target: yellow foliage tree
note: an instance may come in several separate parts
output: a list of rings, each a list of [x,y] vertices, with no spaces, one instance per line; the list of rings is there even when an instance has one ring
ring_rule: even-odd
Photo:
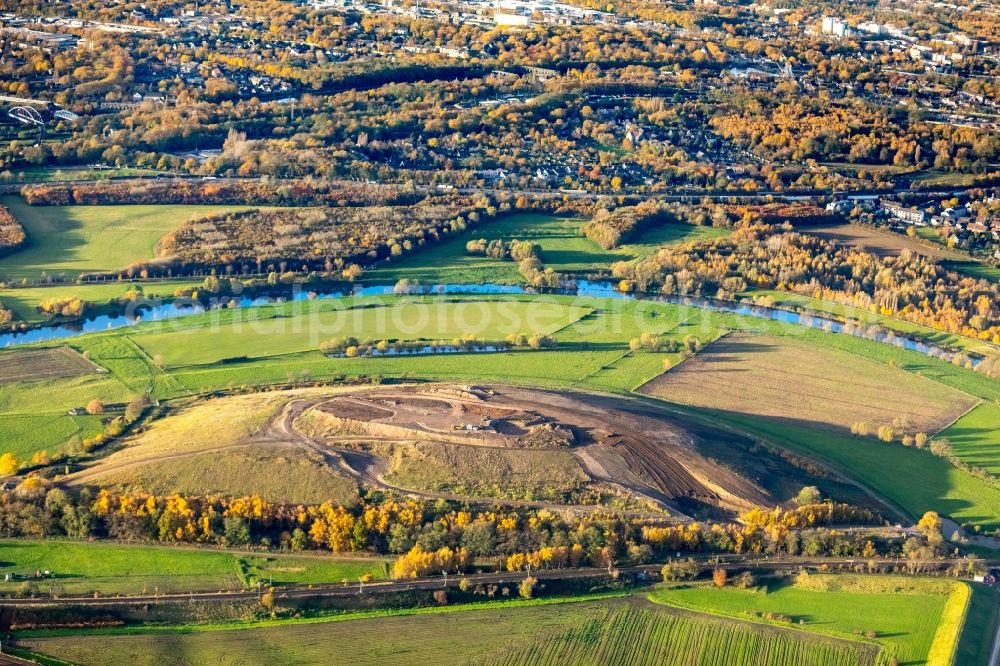
[[[0,475],[7,476],[14,474],[19,469],[19,464],[13,453],[7,452],[0,456]]]

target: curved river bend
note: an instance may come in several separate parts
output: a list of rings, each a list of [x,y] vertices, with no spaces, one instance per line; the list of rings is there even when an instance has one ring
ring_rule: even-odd
[[[837,320],[819,315],[802,313],[780,308],[732,302],[700,297],[646,294],[626,294],[614,290],[610,282],[595,282],[579,280],[573,288],[544,291],[551,294],[603,298],[619,300],[639,300],[677,304],[744,316],[770,320],[838,333],[846,333],[859,337],[865,337]],[[209,309],[201,303],[168,303],[142,308],[138,315],[101,315],[73,325],[50,326],[0,335],[0,347],[11,347],[76,337],[89,333],[118,329],[144,322],[172,319],[199,314]],[[360,296],[389,295],[394,294],[394,287],[389,285],[364,286],[349,293],[341,291],[297,292],[288,297],[246,297],[239,299],[235,307],[246,308],[288,301],[335,299]],[[539,294],[538,290],[529,287],[493,284],[443,284],[424,288],[420,293],[439,294],[509,294],[514,295]],[[876,341],[933,356],[952,354],[952,350],[907,337],[891,334]],[[971,358],[973,365],[978,364],[979,359]]]

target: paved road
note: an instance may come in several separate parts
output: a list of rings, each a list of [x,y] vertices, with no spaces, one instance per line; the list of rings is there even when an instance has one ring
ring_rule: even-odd
[[[362,594],[384,594],[418,590],[430,590],[457,586],[463,577],[472,585],[515,584],[523,580],[529,572],[510,572],[444,576],[365,583],[337,584],[274,588],[275,600],[323,597],[347,597]],[[129,595],[102,597],[80,596],[0,599],[0,607],[56,607],[70,605],[99,606],[113,606],[132,604],[157,604],[202,601],[218,601],[235,602],[257,600],[261,594],[256,591],[235,591],[231,592],[200,592],[151,595]],[[731,556],[696,556],[704,572],[717,567],[734,570],[750,569],[765,570],[846,565],[870,562],[860,558],[776,558]],[[599,568],[535,570],[529,574],[540,580],[575,580],[608,576],[608,570]],[[616,569],[621,574],[656,575],[662,566],[660,563]],[[928,567],[944,568],[953,563],[947,559],[923,562]],[[871,560],[880,565],[895,565],[905,561],[894,559]]]
[[[992,648],[988,663],[988,666],[1000,666],[1000,620],[998,620],[994,636]]]

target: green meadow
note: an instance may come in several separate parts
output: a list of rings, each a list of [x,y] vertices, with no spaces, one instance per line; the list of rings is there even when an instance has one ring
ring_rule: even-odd
[[[340,558],[329,555],[258,554],[195,548],[120,544],[108,542],[79,542],[56,540],[0,540],[0,593],[13,593],[26,583],[38,592],[69,594],[128,594],[228,590],[239,590],[259,582],[265,585],[339,583],[345,580],[355,582],[366,574],[373,579],[385,579],[388,572],[385,558]],[[35,571],[51,571],[52,578],[33,579]],[[3,580],[10,573],[12,581]]]
[[[240,629],[215,630],[208,626],[192,632],[151,631],[37,634],[19,640],[19,647],[85,664],[97,660],[108,665],[168,665],[190,663],[241,664],[275,663],[378,664],[448,663],[497,664],[666,664],[695,663],[707,666],[753,665],[766,666],[874,666],[878,647],[870,644],[668,609],[637,598],[596,600],[545,600],[494,602],[420,609],[367,617],[363,614]]]
[[[860,639],[865,632],[874,632],[874,640],[881,644],[903,664],[926,664],[949,594],[950,586],[965,583],[952,583],[937,581],[929,581],[924,587],[905,578],[900,582],[905,589],[901,592],[891,579],[875,577],[828,577],[834,590],[804,588],[787,582],[773,583],[756,589],[746,590],[730,587],[719,589],[709,584],[664,588],[649,594],[652,601],[675,607],[744,619],[751,618],[763,620],[762,614],[771,613],[785,616],[791,625],[802,630],[846,638]]]
[[[578,320],[588,312],[585,308],[549,302],[457,300],[453,302],[418,299],[401,299],[388,306],[338,308],[329,303],[306,304],[302,315],[287,317],[285,306],[256,308],[245,312],[256,314],[252,319],[241,318],[223,325],[182,328],[172,325],[170,332],[135,335],[131,338],[160,365],[174,366],[207,364],[235,356],[260,357],[281,355],[318,349],[319,343],[334,337],[354,336],[360,339],[417,340],[449,340],[469,335],[491,340],[501,340],[512,334],[551,334]]]
[[[193,217],[199,217],[223,211],[245,209],[246,206],[158,205],[87,206],[30,206],[19,197],[2,197],[0,202],[7,207],[24,228],[30,241],[27,248],[0,259],[0,278],[10,281],[24,279],[39,280],[45,277],[74,279],[82,273],[120,270],[132,263],[155,258],[157,242],[167,233]]]
[[[0,290],[0,305],[13,311],[16,320],[32,324],[38,324],[46,321],[48,316],[38,311],[37,307],[41,301],[51,298],[57,299],[74,297],[79,298],[99,308],[110,303],[114,304],[129,291],[136,288],[141,289],[147,298],[170,298],[177,289],[195,288],[201,285],[203,281],[179,280],[142,283],[130,281],[116,281],[97,283],[75,284],[60,284],[48,286],[28,287],[11,287]]]
[[[1000,437],[996,431],[1000,422],[1000,402],[988,401],[977,406],[940,433],[940,437],[947,439],[955,455],[966,464],[983,469],[995,475],[1000,475]]]
[[[630,261],[646,256],[662,245],[716,237],[726,234],[728,230],[679,224],[666,224],[648,229],[634,242],[607,251],[581,234],[580,229],[585,220],[538,214],[514,214],[478,226],[436,245],[398,261],[385,263],[366,275],[366,280],[391,283],[402,278],[416,279],[425,284],[486,282],[509,284],[523,283],[515,262],[468,255],[465,248],[467,242],[476,239],[529,240],[541,246],[541,259],[544,265],[562,273],[585,273],[602,270],[617,261]]]
[[[957,522],[990,530],[1000,528],[1000,487],[965,472],[927,451],[904,447],[898,443],[883,443],[872,437],[863,438],[730,412],[677,407],[708,420],[724,424],[744,432],[752,433],[789,450],[826,463],[838,472],[900,508],[914,521],[926,511],[932,510],[951,517]]]

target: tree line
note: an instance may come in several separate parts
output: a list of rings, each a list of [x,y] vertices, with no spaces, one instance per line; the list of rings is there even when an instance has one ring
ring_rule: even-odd
[[[689,246],[663,247],[648,258],[636,263],[618,262],[612,265],[612,274],[621,280],[621,289],[731,298],[749,288],[770,288],[807,295],[1000,345],[1000,287],[996,283],[957,274],[922,256],[905,251],[898,256],[882,256],[798,232],[789,224],[769,225],[749,217],[730,235]]]
[[[493,560],[512,569],[570,566],[606,566],[623,562],[642,563],[671,552],[768,553],[850,556],[865,556],[873,549],[882,556],[901,553],[902,540],[842,532],[831,525],[876,523],[880,517],[866,509],[822,502],[785,510],[748,512],[739,523],[693,523],[678,525],[652,518],[635,518],[600,512],[582,515],[531,508],[486,509],[439,501],[401,500],[386,496],[371,497],[349,507],[328,502],[312,505],[275,503],[255,495],[231,498],[152,494],[85,488],[73,494],[32,475],[11,491],[0,494],[0,531],[4,536],[92,538],[109,538],[121,541],[208,544],[294,551],[315,550],[338,553],[365,552],[400,555],[397,570],[400,576],[423,575],[429,571],[458,570],[473,560]]]
[[[35,184],[22,186],[21,193],[28,205],[66,206],[71,205],[118,205],[129,204],[196,205],[315,206],[358,206],[414,204],[424,197],[414,190],[390,185],[334,181],[306,178],[293,181],[246,180],[204,181],[185,179],[161,181],[141,180],[82,183]],[[0,226],[4,226],[4,218],[0,218]]]
[[[11,214],[8,208],[4,206],[0,206],[0,257],[4,256],[20,249],[27,243],[27,237],[23,228],[16,218]]]

